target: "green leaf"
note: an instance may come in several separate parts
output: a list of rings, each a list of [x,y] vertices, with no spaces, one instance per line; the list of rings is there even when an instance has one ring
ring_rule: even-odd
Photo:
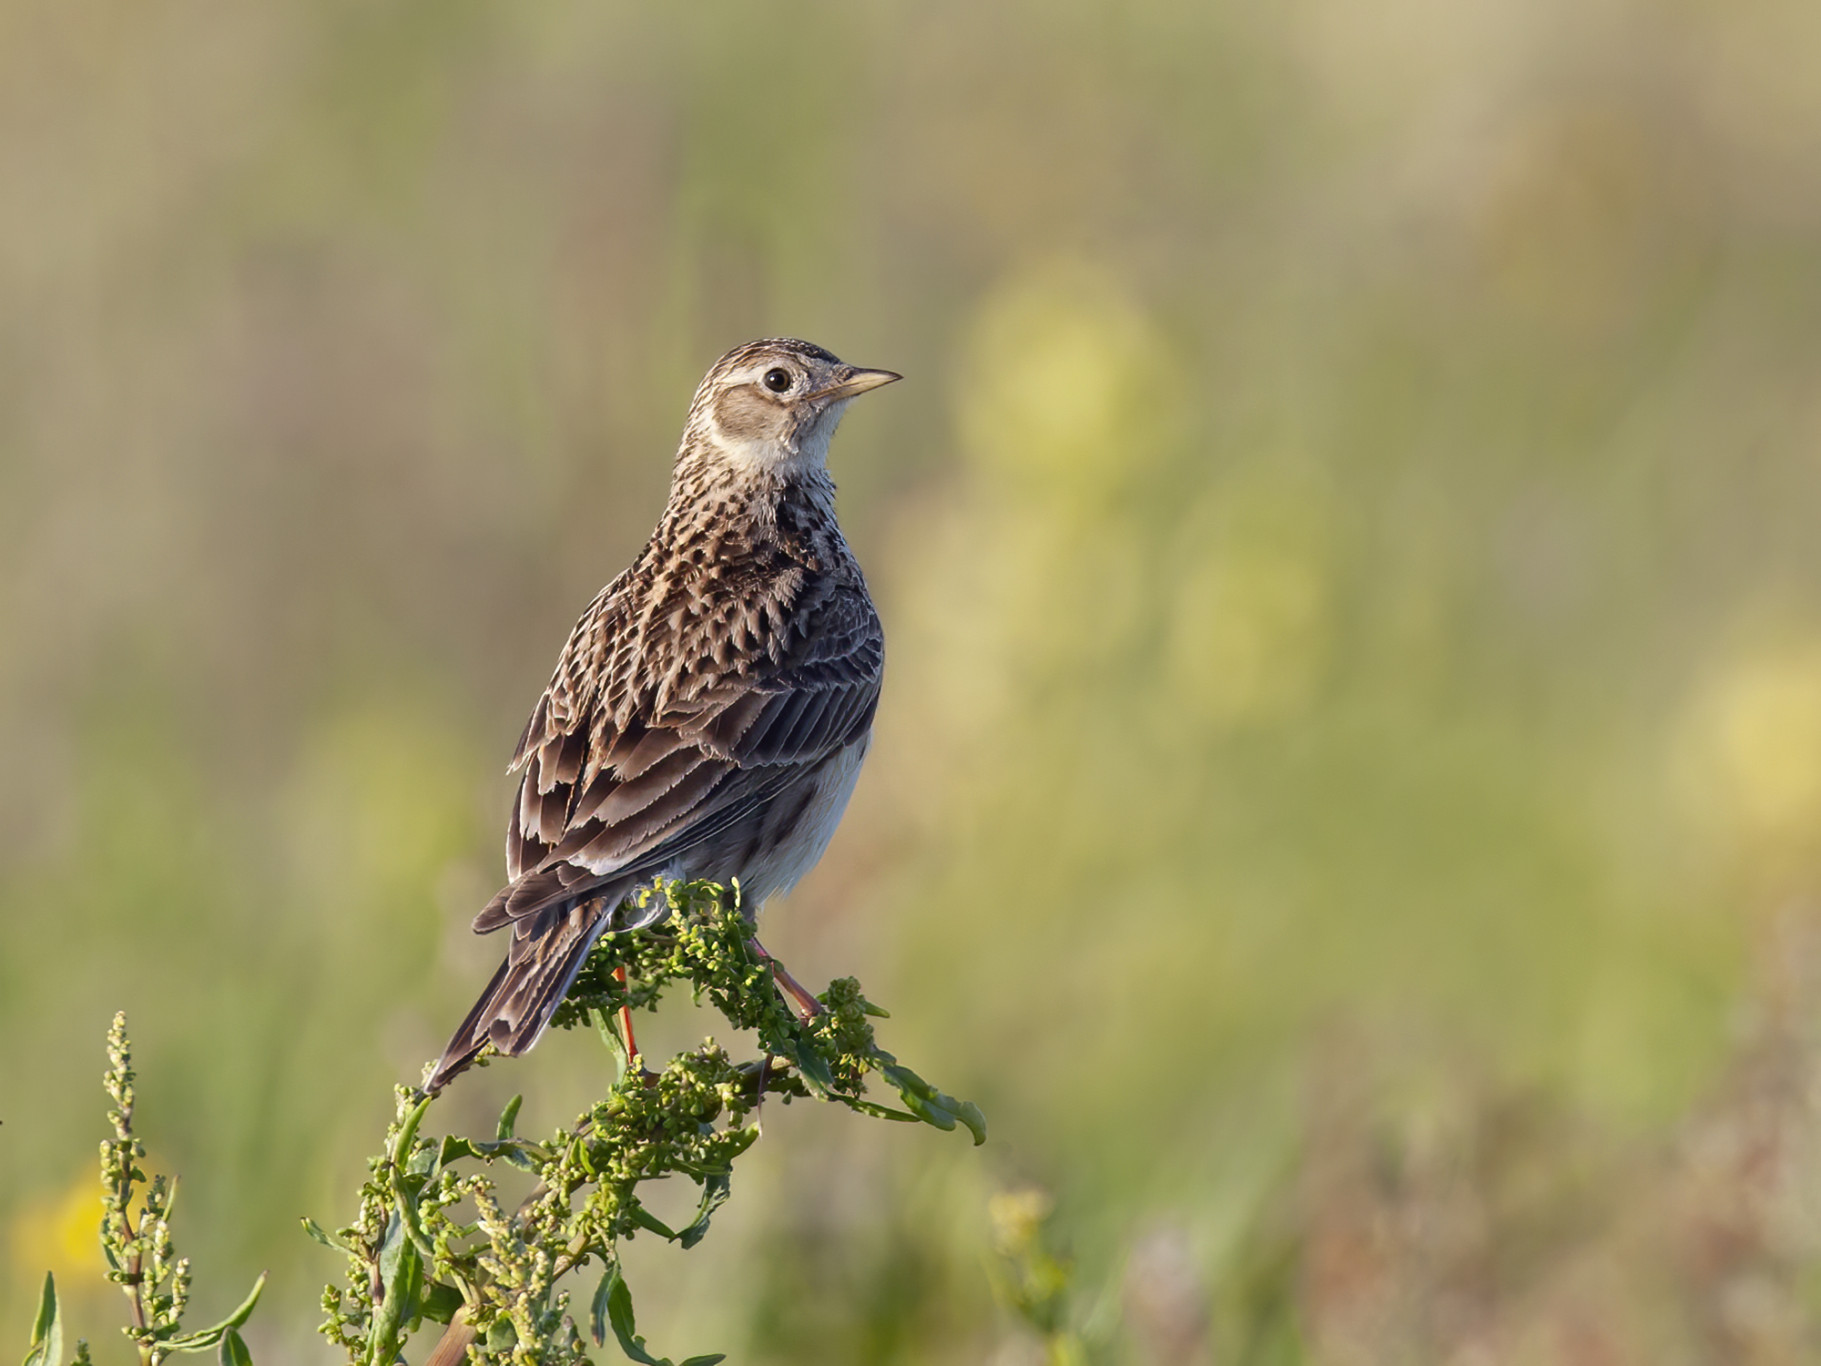
[[[33,1326],[30,1347],[23,1366],[61,1366],[63,1348],[61,1313],[52,1273],[47,1272],[42,1289],[39,1308]]]
[[[918,1115],[859,1098],[844,1098],[844,1103],[857,1112],[869,1115],[873,1117],[897,1122],[918,1123],[924,1122]]]
[[[987,1123],[983,1113],[976,1104],[970,1101],[961,1101],[956,1113],[959,1120],[969,1131],[973,1138],[975,1146],[983,1145],[987,1139]]]
[[[599,1282],[591,1299],[590,1314],[590,1333],[596,1346],[604,1346],[607,1332],[607,1304],[617,1267],[610,1261]]]
[[[611,1053],[618,1057],[624,1057],[624,1043],[615,1026],[612,1012],[605,1010],[591,1013],[595,1020],[598,1035]]]
[[[514,1126],[523,1101],[523,1094],[515,1094],[505,1105],[497,1125],[496,1137],[501,1143],[514,1137]]]
[[[434,1247],[423,1228],[415,1197],[426,1181],[409,1177],[427,1178],[440,1160],[441,1145],[433,1145],[418,1153],[411,1152],[418,1123],[431,1101],[428,1097],[414,1109],[401,1131],[392,1159],[394,1171],[398,1171],[398,1159],[401,1154],[408,1158],[408,1170],[393,1181],[393,1214],[421,1258],[435,1257]]]
[[[485,1340],[489,1353],[499,1356],[508,1356],[516,1346],[518,1341],[516,1330],[509,1316],[503,1314],[492,1323]]]
[[[977,1146],[986,1141],[986,1123],[982,1112],[971,1102],[960,1101],[939,1091],[907,1067],[894,1063],[882,1068],[882,1075],[898,1089],[908,1109],[925,1122],[945,1131],[951,1131],[960,1123],[969,1129]]]
[[[657,1219],[642,1205],[636,1205],[631,1212],[632,1221],[636,1226],[658,1234],[670,1241],[677,1241],[679,1234]]]
[[[246,1299],[225,1319],[205,1329],[173,1339],[167,1345],[172,1351],[192,1353],[205,1351],[217,1346],[227,1332],[243,1326],[250,1317],[266,1285],[269,1273],[262,1272]]]
[[[417,1315],[417,1304],[421,1283],[421,1264],[417,1248],[406,1228],[404,1219],[395,1210],[380,1250],[379,1269],[383,1297],[376,1306],[368,1342],[368,1366],[389,1366],[398,1357],[406,1324]]]
[[[435,1254],[434,1247],[423,1228],[413,1193],[405,1189],[402,1183],[394,1191],[394,1217],[403,1227],[406,1236],[421,1256],[434,1258]]]
[[[346,1253],[351,1251],[346,1245],[325,1230],[311,1218],[303,1217],[301,1221],[305,1232],[314,1240],[326,1247]]]
[[[422,1317],[444,1324],[451,1322],[454,1314],[462,1308],[465,1302],[461,1293],[456,1287],[434,1281],[427,1288],[422,1296],[421,1311]]]
[[[472,1158],[486,1161],[501,1160],[526,1172],[536,1172],[541,1163],[549,1158],[540,1146],[524,1139],[512,1138],[495,1141],[473,1140],[451,1135],[443,1138],[437,1165],[439,1169],[460,1158]]]
[[[812,1047],[797,1039],[791,1039],[786,1044],[785,1055],[812,1091],[821,1099],[829,1099],[834,1082],[833,1076],[825,1059]]]
[[[693,1248],[706,1235],[712,1214],[730,1197],[731,1182],[730,1173],[708,1176],[702,1183],[702,1194],[695,1219],[675,1236],[683,1249]]]
[[[715,1353],[691,1357],[685,1360],[680,1366],[716,1366],[727,1359],[726,1354]]]
[[[644,1338],[637,1336],[631,1293],[616,1262],[609,1269],[596,1296],[597,1305],[602,1299],[604,1291],[606,1317],[622,1350],[628,1358],[645,1366],[672,1366],[668,1361],[654,1357],[646,1350]]]
[[[253,1366],[253,1360],[250,1352],[237,1330],[228,1327],[224,1332],[219,1345],[218,1366]]]
[[[409,1154],[414,1143],[417,1130],[425,1113],[434,1100],[434,1096],[426,1095],[407,1116],[396,1138],[391,1157],[395,1163]]]
[[[527,1172],[536,1172],[546,1157],[539,1146],[526,1140],[514,1138],[495,1142],[476,1142],[472,1144],[476,1156],[489,1160],[498,1159]]]

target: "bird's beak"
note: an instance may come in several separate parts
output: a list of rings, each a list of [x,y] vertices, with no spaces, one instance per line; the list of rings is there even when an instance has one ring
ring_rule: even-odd
[[[830,400],[847,399],[901,379],[900,374],[886,370],[844,366],[838,372],[835,382],[814,393],[811,397]]]

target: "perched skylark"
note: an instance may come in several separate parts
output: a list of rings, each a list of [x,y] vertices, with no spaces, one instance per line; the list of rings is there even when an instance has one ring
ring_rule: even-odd
[[[819,860],[844,810],[867,750],[883,670],[883,635],[860,569],[839,529],[826,459],[831,437],[850,399],[901,377],[889,371],[855,368],[805,341],[769,338],[734,349],[709,369],[690,406],[664,513],[636,560],[597,596],[574,627],[521,739],[511,769],[524,773],[507,834],[508,883],[475,918],[477,934],[510,928],[508,957],[449,1043],[427,1085],[437,1091],[491,1043],[501,1054],[519,1055],[537,1043],[599,933],[648,925],[667,909],[659,896],[640,912],[627,899],[656,878],[739,880],[748,913],[796,883]]]

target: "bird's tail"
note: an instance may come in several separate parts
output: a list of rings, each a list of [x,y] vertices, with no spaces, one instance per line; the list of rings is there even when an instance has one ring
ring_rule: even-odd
[[[488,1043],[503,1055],[518,1056],[532,1047],[542,1035],[596,939],[607,924],[606,903],[597,897],[571,906],[513,943],[508,957],[448,1043],[425,1087],[433,1093],[470,1065]]]

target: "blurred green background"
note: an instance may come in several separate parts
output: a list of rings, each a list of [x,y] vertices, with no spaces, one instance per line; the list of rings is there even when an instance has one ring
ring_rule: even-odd
[[[103,1032],[114,1008],[132,1013],[153,1164],[186,1178],[177,1236],[197,1262],[199,1314],[231,1305],[261,1266],[276,1277],[251,1336],[263,1366],[318,1360],[316,1288],[340,1268],[295,1222],[344,1220],[398,1081],[435,1053],[499,953],[465,926],[500,877],[509,752],[574,616],[647,534],[692,386],[715,355],[750,336],[798,334],[910,380],[855,407],[833,452],[845,523],[879,597],[891,647],[878,747],[830,856],[768,923],[767,939],[805,981],[854,972],[893,1013],[882,1042],[991,1118],[988,1148],[803,1106],[777,1110],[706,1245],[634,1250],[642,1328],[663,1351],[729,1350],[735,1363],[1035,1363],[1043,1349],[991,1296],[993,1192],[1045,1188],[1088,1338],[1115,1363],[1796,1362],[1821,1350],[1821,532],[1821,10],[1802,0],[917,4],[416,0],[3,0],[0,36],[0,1323],[23,1351],[31,1291],[53,1265],[104,1360],[121,1359],[91,1237]],[[608,1066],[596,1041],[563,1035],[457,1086],[444,1121],[483,1124],[512,1090],[528,1092],[525,1128],[561,1120]],[[693,1042],[714,1023],[684,1009],[651,1025],[653,1047]]]

